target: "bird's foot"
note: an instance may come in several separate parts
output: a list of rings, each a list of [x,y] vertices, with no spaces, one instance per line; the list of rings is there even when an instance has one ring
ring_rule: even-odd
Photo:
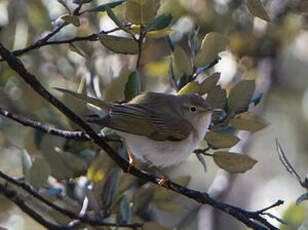
[[[136,161],[134,156],[128,147],[127,146],[127,150],[129,158],[129,163],[128,172],[132,169],[130,168],[136,165]]]
[[[159,180],[158,184],[161,186],[163,186],[168,180],[169,182],[169,178],[166,176],[165,176]]]

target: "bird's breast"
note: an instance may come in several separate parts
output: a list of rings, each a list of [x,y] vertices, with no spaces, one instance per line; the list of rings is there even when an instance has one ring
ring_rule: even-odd
[[[126,142],[127,146],[135,157],[140,160],[151,165],[158,167],[166,167],[178,164],[182,162],[187,159],[187,158],[192,152],[195,148],[197,144],[193,134],[191,134],[185,139],[181,141],[156,141],[146,137],[120,132],[119,134],[124,137]]]

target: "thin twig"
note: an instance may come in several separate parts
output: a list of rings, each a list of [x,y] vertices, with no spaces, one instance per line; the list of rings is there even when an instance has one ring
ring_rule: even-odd
[[[100,35],[103,34],[108,34],[119,30],[121,29],[117,27],[108,31],[102,31],[98,33],[94,33],[90,35],[84,36],[77,36],[73,38],[61,40],[52,41],[48,41],[48,40],[51,37],[51,33],[53,35],[65,26],[61,27],[61,25],[58,29],[49,34],[44,38],[39,40],[31,45],[25,48],[13,51],[12,52],[15,56],[19,56],[28,52],[35,49],[38,49],[45,46],[52,45],[69,44],[74,42],[85,41],[97,41]],[[0,62],[5,60],[3,58],[2,59],[1,57]],[[46,39],[47,36],[50,37],[47,39]]]
[[[77,8],[74,10],[73,15],[79,16],[81,14],[80,11],[81,8],[84,2],[83,0],[80,0],[80,2]]]
[[[93,226],[99,226],[120,227],[124,227],[133,228],[142,227],[142,224],[125,224],[111,223],[98,220],[85,215],[82,216],[75,213],[69,210],[63,208],[53,203],[46,199],[34,190],[29,185],[22,181],[20,181],[11,177],[0,171],[0,177],[5,180],[9,183],[11,183],[21,188],[30,194],[34,197],[53,209],[72,219],[74,219],[78,220],[83,223],[91,224]]]
[[[142,46],[144,38],[146,34],[145,30],[144,32],[144,28],[141,24],[140,29],[139,38],[137,39],[138,45],[138,53],[136,65],[136,70],[139,71],[140,71],[140,65],[142,53]]]
[[[101,139],[91,127],[78,116],[68,108],[60,101],[52,95],[44,88],[33,74],[29,73],[21,61],[0,44],[0,54],[6,61],[12,70],[16,71],[25,81],[28,84],[39,94],[58,109],[75,123],[85,130],[87,134],[91,137],[96,144],[106,151],[106,152],[118,165],[124,172],[127,172],[135,176],[153,183],[158,184],[161,179],[146,172],[144,172],[131,165],[111,148],[105,141]],[[249,211],[221,202],[210,197],[208,193],[202,193],[198,191],[186,188],[186,187],[176,184],[168,180],[163,186],[167,188],[192,199],[202,204],[207,204],[224,212],[227,213],[240,221],[248,227],[257,230],[279,230],[266,221],[267,220],[258,214],[250,215],[254,212]],[[268,227],[265,227],[253,220],[261,222]]]
[[[255,212],[261,214],[268,210],[281,205],[285,202],[281,200],[279,200],[277,201],[273,204],[267,207],[257,211]]]
[[[60,129],[48,126],[41,123],[24,117],[19,115],[17,115],[8,111],[3,109],[0,106],[0,115],[4,116],[17,122],[25,126],[31,127],[41,131],[48,134],[53,135],[59,136],[67,139],[71,139],[81,141],[91,141],[91,139],[87,133],[80,131],[72,131]],[[111,139],[103,136],[102,134],[98,134],[101,138],[107,141],[119,142],[120,140],[115,139]]]
[[[41,47],[46,45],[47,41],[57,33],[68,24],[67,22],[63,22],[62,24],[53,31],[47,34],[47,35],[40,39],[35,42],[29,46],[25,48],[14,51],[13,50],[13,54],[16,56],[19,56],[31,50],[40,48]],[[3,58],[2,59],[1,57],[0,62],[5,60]]]

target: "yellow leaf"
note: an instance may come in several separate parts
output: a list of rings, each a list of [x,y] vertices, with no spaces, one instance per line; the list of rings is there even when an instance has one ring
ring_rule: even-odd
[[[289,230],[300,229],[300,226],[307,217],[307,213],[304,207],[304,205],[302,205],[290,204],[283,213],[282,218],[282,219],[288,223],[289,224],[285,225],[281,224],[279,229],[284,230]]]
[[[246,2],[247,7],[251,14],[264,20],[270,22],[271,20],[266,11],[263,5],[260,0],[247,0],[247,4]]]
[[[158,0],[127,0],[126,3],[126,9],[125,16],[126,14],[126,19],[132,23],[135,24],[147,25],[152,24],[157,13],[157,11],[160,5],[160,1]]]
[[[147,32],[146,36],[150,38],[159,38],[167,36],[174,31],[169,28],[165,28],[160,30],[155,30]],[[140,25],[134,25],[129,29],[131,29],[131,33],[132,32],[135,34],[139,34],[140,32]]]
[[[240,139],[237,137],[233,135],[229,134],[225,134],[212,131],[210,131],[206,134],[205,138],[207,142],[211,147],[216,148],[229,148],[233,146],[238,143]]]
[[[228,38],[223,35],[220,34],[215,32],[209,32],[205,37],[202,42],[201,49],[194,61],[194,64],[197,68],[205,66],[209,64],[215,60],[219,52],[225,50],[229,42]]]
[[[200,92],[201,87],[200,86],[198,82],[192,81],[190,82],[183,87],[181,89],[178,93],[178,95],[190,94],[197,93],[199,94]]]
[[[190,58],[188,57],[186,53],[183,49],[183,48],[178,45],[177,45],[175,49],[174,54],[175,65],[177,69],[181,74],[184,73],[189,76],[192,75],[193,72],[192,65]]]
[[[149,62],[151,63],[146,64],[145,68],[147,75],[149,75],[155,77],[168,77],[169,61],[166,59],[162,59],[164,60]]]
[[[130,38],[114,36],[110,35],[100,35],[100,41],[102,44],[102,45],[116,53],[127,54],[134,54],[138,53],[138,46],[137,42]]]
[[[165,29],[153,31],[147,32],[147,37],[152,38],[160,38],[165,37],[172,33],[174,31],[168,28],[163,28]]]
[[[98,182],[103,180],[104,178],[104,171],[101,169],[100,169],[96,171],[95,171],[93,167],[90,167],[87,173],[87,178],[92,181],[94,182]]]
[[[231,152],[220,151],[214,153],[213,156],[215,163],[221,168],[231,173],[243,173],[252,168],[257,162],[256,160],[246,155],[242,154],[233,153]]]

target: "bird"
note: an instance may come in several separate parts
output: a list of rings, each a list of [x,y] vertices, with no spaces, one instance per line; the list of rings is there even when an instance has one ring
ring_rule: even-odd
[[[176,95],[164,93],[150,92],[145,92],[135,97],[126,103],[119,104],[108,102],[81,94],[62,88],[54,88],[59,91],[70,94],[89,103],[99,107],[106,112],[104,116],[86,120],[102,127],[108,127],[115,130],[125,141],[130,159],[130,164],[135,165],[135,158],[149,166],[154,167],[159,169],[180,164],[187,159],[190,154],[199,146],[209,129],[211,122],[212,113],[219,110],[210,107],[205,98],[197,94],[192,94]],[[163,177],[159,182],[160,186],[170,179],[161,171]]]

